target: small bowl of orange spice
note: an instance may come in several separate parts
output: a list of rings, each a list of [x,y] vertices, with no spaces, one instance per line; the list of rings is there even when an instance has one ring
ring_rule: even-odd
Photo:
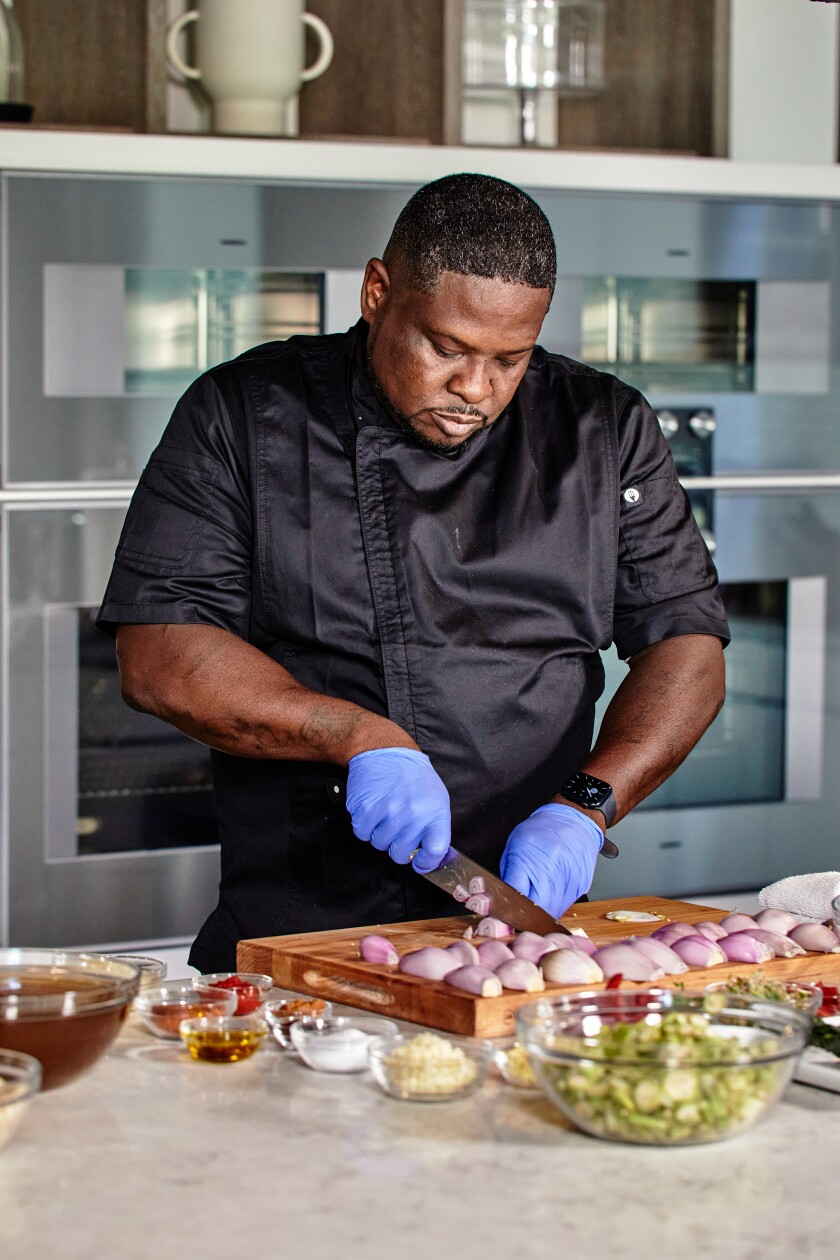
[[[159,1037],[174,1040],[178,1039],[181,1022],[190,1018],[228,1016],[234,1013],[238,997],[234,991],[208,987],[202,989],[194,979],[173,980],[158,986],[142,989],[135,999],[133,1009],[140,1017],[150,1032]]]
[[[321,1024],[332,1015],[332,1004],[324,999],[308,997],[277,999],[266,1003],[262,1012],[275,1040],[282,1049],[286,1050],[292,1047],[290,1031],[292,1024],[299,1022]]]

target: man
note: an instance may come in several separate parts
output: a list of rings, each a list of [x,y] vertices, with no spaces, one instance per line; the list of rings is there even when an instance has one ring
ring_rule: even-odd
[[[452,902],[412,870],[433,870],[453,841],[557,916],[589,888],[607,824],[627,813],[674,770],[717,714],[725,692],[722,647],[728,632],[714,572],[652,411],[634,389],[535,345],[555,284],[555,246],[547,220],[532,199],[502,180],[457,174],[422,188],[402,211],[383,256],[366,265],[359,324],[347,334],[270,343],[207,373],[186,392],[141,480],[120,541],[99,624],[114,632],[127,702],[163,718],[211,747],[222,851],[221,900],[196,939],[190,962],[204,970],[231,969],[239,938],[452,913]],[[613,641],[631,666],[591,750],[595,702],[604,684],[599,652]]]

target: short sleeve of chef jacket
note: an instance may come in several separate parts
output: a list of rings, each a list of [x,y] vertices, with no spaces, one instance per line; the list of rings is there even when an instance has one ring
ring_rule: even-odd
[[[120,624],[210,624],[248,638],[250,611],[253,531],[245,434],[231,421],[231,413],[211,373],[196,380],[179,402],[160,442],[144,470],[132,500],[117,548],[114,566],[96,623],[112,635]]]
[[[679,483],[671,453],[652,408],[638,392],[619,384],[616,397],[619,468],[619,537],[613,637],[618,653],[624,660],[654,643],[682,634],[712,634],[728,644],[729,630],[713,563],[693,516],[689,498]]]

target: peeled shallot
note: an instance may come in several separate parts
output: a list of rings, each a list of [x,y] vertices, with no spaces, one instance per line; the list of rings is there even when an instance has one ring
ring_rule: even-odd
[[[365,961],[378,964],[393,965],[398,964],[399,956],[393,944],[386,938],[377,934],[370,934],[361,938],[359,948],[361,958]]]
[[[642,953],[657,965],[661,967],[666,975],[683,974],[688,970],[688,966],[672,947],[659,940],[654,940],[649,937],[631,937],[628,943],[635,949]]]
[[[500,940],[494,939],[488,939],[481,942],[477,950],[479,964],[493,971],[503,962],[512,960],[515,956],[509,946]]]
[[[726,956],[721,947],[721,943],[710,940],[706,937],[699,934],[684,936],[673,943],[672,948],[689,967],[709,967],[721,964],[726,961]]]
[[[441,980],[450,972],[462,966],[459,960],[444,948],[431,946],[421,948],[403,955],[399,962],[399,972],[430,980]]]
[[[718,942],[727,959],[732,962],[763,963],[774,957],[774,951],[770,946],[746,931],[739,931],[727,935]]]
[[[718,940],[728,934],[727,929],[723,927],[720,923],[713,921],[700,921],[695,926],[696,933],[704,936],[711,940]]]
[[[468,965],[449,972],[445,977],[445,982],[453,987],[474,995],[483,997],[500,996],[502,992],[502,984],[499,978],[491,971],[484,967],[476,965]]]
[[[761,941],[771,949],[775,957],[791,957],[802,955],[806,952],[802,946],[788,936],[778,932],[760,928],[745,929],[745,933]]]
[[[789,934],[790,938],[809,952],[818,952],[831,953],[840,952],[840,937],[832,928],[820,923],[799,923]]]
[[[787,935],[801,922],[792,914],[783,910],[771,908],[765,908],[755,915],[755,924],[762,929]]]
[[[605,946],[597,950],[593,957],[607,978],[620,973],[625,980],[642,981],[651,981],[664,975],[664,970],[627,942],[622,941]]]
[[[445,951],[456,959],[459,965],[475,964],[479,962],[479,958],[478,949],[468,941],[462,938],[446,946]]]
[[[514,958],[503,962],[495,968],[495,974],[506,989],[530,992],[544,991],[545,985],[542,971],[533,963],[523,958]]]
[[[750,928],[754,928],[758,925],[753,917],[739,912],[735,912],[727,915],[720,921],[721,926],[725,929],[727,934],[733,934]]]
[[[540,965],[544,978],[551,983],[563,985],[587,985],[597,983],[604,979],[604,972],[594,959],[581,951],[574,949],[558,949],[543,956],[540,960]]]
[[[536,963],[543,954],[550,952],[555,948],[554,944],[538,934],[528,931],[523,931],[517,935],[510,946],[515,956],[529,960]]]

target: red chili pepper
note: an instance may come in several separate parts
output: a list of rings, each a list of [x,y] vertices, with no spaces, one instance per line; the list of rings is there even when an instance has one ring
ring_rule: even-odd
[[[624,976],[620,973],[615,973],[607,982],[605,988],[607,990],[617,989],[622,982]]]

